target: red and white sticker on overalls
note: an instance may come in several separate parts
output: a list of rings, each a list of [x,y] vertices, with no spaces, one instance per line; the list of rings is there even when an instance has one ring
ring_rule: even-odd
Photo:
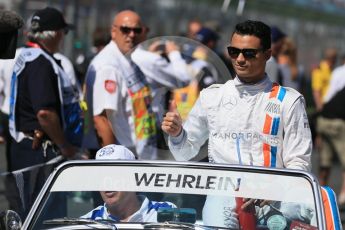
[[[116,82],[113,80],[105,80],[104,86],[107,92],[112,93],[110,94],[115,93],[116,89]]]

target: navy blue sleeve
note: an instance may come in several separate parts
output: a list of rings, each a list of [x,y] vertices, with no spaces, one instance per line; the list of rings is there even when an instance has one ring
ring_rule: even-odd
[[[54,109],[58,112],[60,109],[60,102],[58,86],[58,77],[55,73],[51,63],[45,57],[41,56],[33,62],[29,64],[28,68],[30,68],[29,74],[28,85],[28,89],[30,100],[32,103],[32,107],[36,115],[38,111],[44,109]]]

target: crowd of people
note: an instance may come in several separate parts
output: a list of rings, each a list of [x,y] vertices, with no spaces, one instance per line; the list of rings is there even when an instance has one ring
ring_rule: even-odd
[[[207,152],[209,162],[296,169],[311,171],[311,156],[313,149],[313,140],[311,130],[316,132],[314,145],[320,156],[320,183],[327,186],[334,153],[338,154],[341,164],[345,167],[344,147],[345,112],[341,102],[345,87],[343,77],[344,65],[335,69],[337,52],[333,49],[325,51],[325,58],[312,73],[312,89],[317,112],[310,128],[304,96],[307,80],[307,72],[298,62],[297,47],[294,40],[275,26],[269,26],[262,22],[249,20],[238,23],[231,34],[226,52],[218,52],[217,43],[219,36],[215,30],[207,27],[197,20],[190,21],[186,37],[196,42],[184,45],[171,40],[156,40],[147,46],[143,45],[150,30],[138,13],[131,10],[120,11],[113,19],[109,36],[104,36],[95,53],[89,59],[87,66],[75,74],[74,66],[59,50],[64,39],[73,26],[67,23],[59,10],[49,7],[34,12],[26,35],[27,43],[16,50],[16,58],[0,62],[0,88],[3,98],[1,102],[1,141],[6,143],[7,168],[11,172],[46,163],[60,155],[66,160],[75,159],[94,159],[98,150],[102,147],[114,144],[125,146],[134,154],[136,159],[169,159],[170,150],[174,159],[189,161]],[[24,174],[22,206],[15,208],[22,216],[26,215],[49,174],[43,170],[35,174]],[[225,83],[221,81],[223,76],[209,58],[210,53],[216,54],[227,67],[229,77]],[[345,204],[345,182],[339,196],[339,204]],[[212,205],[212,197],[208,197],[204,205]],[[134,193],[127,196],[136,197]],[[105,200],[108,195],[102,194]]]

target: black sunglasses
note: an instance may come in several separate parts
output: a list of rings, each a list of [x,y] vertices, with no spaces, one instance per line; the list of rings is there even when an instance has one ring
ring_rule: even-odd
[[[249,49],[251,48],[245,49],[240,49],[230,46],[227,47],[227,48],[229,56],[233,59],[236,59],[239,55],[241,52],[246,59],[251,59],[256,58],[257,53],[261,51],[263,51],[263,49]]]
[[[136,34],[141,34],[143,30],[144,29],[140,27],[136,27],[132,28],[124,26],[120,26],[119,28],[122,33],[124,34],[128,34],[132,31]]]

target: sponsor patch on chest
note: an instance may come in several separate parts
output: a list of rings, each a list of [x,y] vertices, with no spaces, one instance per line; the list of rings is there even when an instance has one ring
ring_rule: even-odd
[[[281,105],[278,101],[273,99],[274,100],[269,100],[269,101],[266,106],[264,110],[266,113],[272,116],[276,115],[274,116],[280,115],[281,111]]]

